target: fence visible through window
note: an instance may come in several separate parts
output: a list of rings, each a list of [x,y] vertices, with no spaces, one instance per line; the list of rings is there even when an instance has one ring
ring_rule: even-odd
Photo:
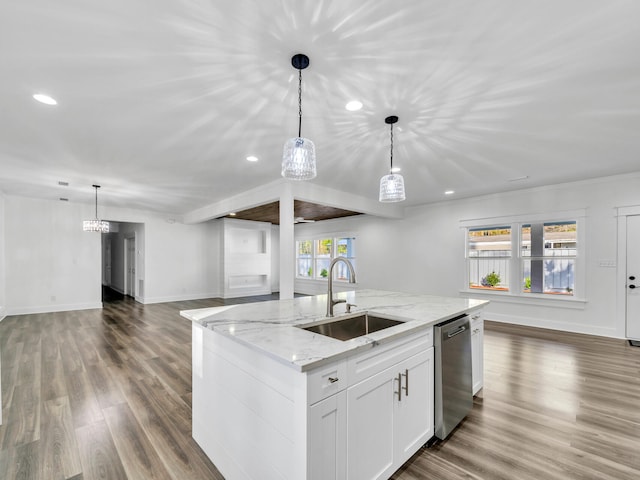
[[[527,293],[573,295],[574,290],[577,249],[577,221],[562,221],[560,222],[546,222],[477,228],[469,228],[467,235],[467,256],[468,284],[470,289],[482,289],[507,292],[511,289],[516,293]],[[510,278],[510,272],[520,271],[521,278]]]
[[[503,291],[509,291],[509,266],[512,253],[511,242],[511,226],[498,226],[489,228],[469,229],[468,234],[468,250],[469,288],[484,289]]]

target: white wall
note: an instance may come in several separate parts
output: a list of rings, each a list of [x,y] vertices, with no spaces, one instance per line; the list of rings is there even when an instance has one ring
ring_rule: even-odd
[[[82,232],[82,219],[93,217],[88,206],[68,202],[40,200],[11,196],[5,196],[6,299],[8,314],[71,310],[87,308],[97,308],[101,306],[100,235]]]
[[[616,284],[616,268],[600,267],[601,260],[616,260],[616,207],[640,204],[640,174],[633,174],[467,199],[453,200],[445,203],[407,208],[405,219],[397,220],[381,219],[369,216],[361,216],[296,226],[296,238],[335,232],[353,233],[356,237],[356,253],[358,286],[362,287],[451,296],[459,296],[465,284],[464,231],[459,224],[461,220],[514,215],[546,213],[555,211],[586,209],[585,227],[586,231],[586,276],[585,303],[555,302],[548,306],[504,302],[496,295],[481,296],[492,300],[487,312],[489,319],[570,331],[624,338],[624,325],[616,309],[616,288],[622,288]],[[296,292],[300,283],[296,281]]]
[[[5,318],[6,313],[5,300],[6,296],[5,291],[5,254],[4,241],[5,233],[4,206],[5,202],[4,195],[0,190],[0,321]],[[0,426],[3,422],[2,411],[2,394],[1,381],[0,383]],[[1,353],[0,356],[0,378],[2,377],[1,372]]]
[[[0,191],[0,321],[6,316],[6,276],[5,272],[6,268],[5,257],[5,199],[4,194]]]
[[[82,220],[94,216],[93,205],[35,199],[15,196],[5,196],[5,230],[6,300],[7,314],[16,314],[70,310],[101,307],[101,235],[82,231]],[[169,222],[161,215],[128,209],[107,208],[102,208],[103,219],[144,224],[143,232],[137,240],[141,252],[138,268],[138,278],[143,280],[144,287],[140,301],[147,303],[219,296],[217,273],[219,269],[219,233],[214,222],[191,225]]]
[[[162,218],[147,216],[144,222],[144,229],[136,234],[136,252],[139,284],[137,293],[143,303],[153,303],[213,297],[221,296],[218,272],[220,268],[219,247],[219,226],[214,222],[191,225],[186,225],[179,223],[169,223]],[[143,245],[143,251],[139,252]]]

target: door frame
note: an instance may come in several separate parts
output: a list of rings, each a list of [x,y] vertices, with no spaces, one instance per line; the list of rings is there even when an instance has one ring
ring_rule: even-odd
[[[631,216],[640,215],[640,204],[635,206],[617,207],[617,260],[616,291],[616,334],[621,338],[627,338],[626,331],[626,298],[627,292],[626,288],[627,280],[626,276],[627,246],[627,217]]]
[[[124,295],[130,296],[136,299],[137,295],[136,288],[137,279],[136,256],[137,241],[135,231],[131,234],[124,235]],[[133,264],[134,271],[132,288],[130,288],[129,281],[128,266],[129,268],[129,257],[128,248],[130,242],[133,242],[134,253]],[[131,290],[132,295],[128,294]]]

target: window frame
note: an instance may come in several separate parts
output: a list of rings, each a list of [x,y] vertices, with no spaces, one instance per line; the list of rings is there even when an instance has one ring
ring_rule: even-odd
[[[512,225],[496,225],[489,227],[468,227],[466,230],[466,242],[467,284],[469,289],[473,291],[480,290],[493,291],[500,292],[509,291],[511,286],[511,259],[513,255],[513,230]],[[471,231],[508,230],[509,230],[509,250],[503,249],[500,251],[508,251],[509,255],[483,256],[479,254],[475,256],[470,255]],[[480,270],[481,261],[488,261],[492,260],[496,261],[496,259],[501,259],[506,260],[507,264],[506,273],[507,282],[506,284],[501,281],[497,286],[488,286],[482,283],[472,286],[470,280],[471,275],[472,263],[477,263],[477,269]],[[488,249],[476,249],[478,252],[483,251],[491,251]],[[495,269],[492,269],[492,273],[495,273]],[[498,274],[502,273],[499,270]]]
[[[584,209],[570,211],[536,214],[466,220],[459,222],[465,237],[464,244],[464,259],[465,263],[464,274],[464,283],[460,289],[461,293],[476,296],[490,296],[498,301],[498,297],[507,301],[512,301],[539,304],[557,304],[557,302],[578,303],[584,303],[586,296],[585,288],[586,276],[585,254],[586,250],[585,237],[586,228],[585,221],[586,213]],[[551,222],[576,222],[576,253],[574,258],[574,285],[572,295],[556,295],[549,293],[533,293],[524,291],[524,262],[527,258],[522,255],[522,225]],[[500,226],[509,226],[511,230],[511,255],[509,259],[509,279],[508,290],[499,290],[471,288],[469,284],[470,275],[469,230],[490,229]]]
[[[337,257],[342,256],[346,258],[353,264],[355,269],[356,251],[355,244],[356,236],[352,234],[323,234],[325,235],[303,236],[295,239],[295,280],[323,282],[328,281],[328,277],[316,276],[318,261],[328,259],[318,254],[318,243],[324,240],[331,239],[331,250],[329,256],[330,263]],[[300,244],[307,241],[311,241],[311,256],[309,259],[311,263],[313,272],[312,276],[299,276]],[[353,256],[348,256],[338,254],[340,240],[345,238],[350,239],[353,243]],[[342,279],[337,277],[337,264],[332,275],[334,275],[333,282],[345,283],[349,283],[349,279]]]

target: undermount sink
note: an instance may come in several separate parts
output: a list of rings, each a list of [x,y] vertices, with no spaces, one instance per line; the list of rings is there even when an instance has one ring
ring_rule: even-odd
[[[299,327],[305,330],[345,341],[391,327],[405,322],[368,314],[365,313],[350,317],[333,319],[328,321],[307,326]]]

